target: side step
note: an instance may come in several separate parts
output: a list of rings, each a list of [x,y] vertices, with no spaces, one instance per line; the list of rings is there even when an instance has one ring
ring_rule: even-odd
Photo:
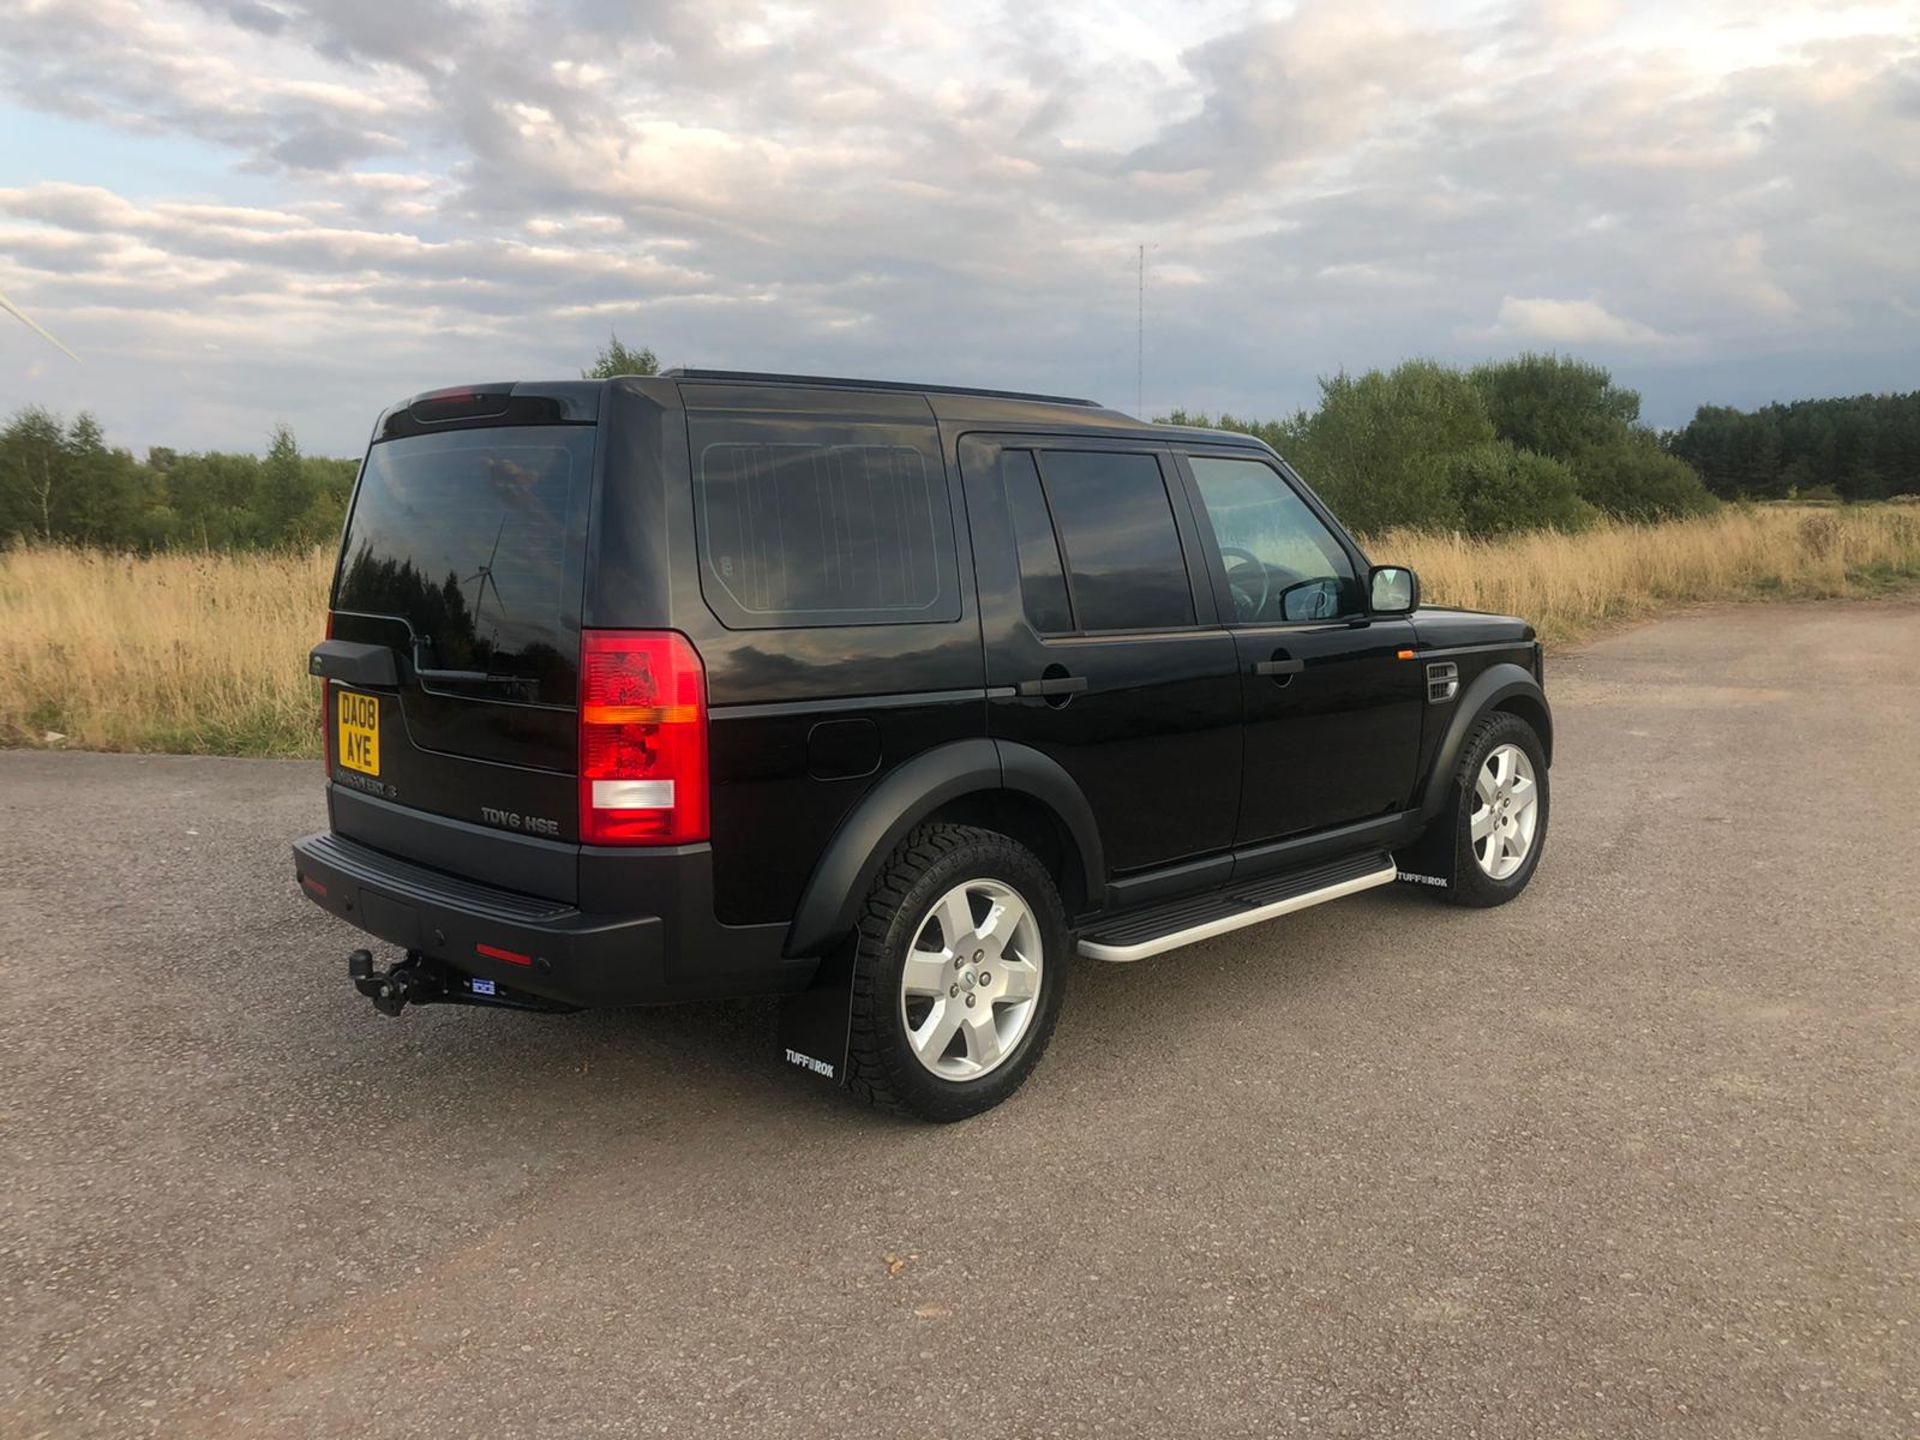
[[[1096,920],[1079,941],[1078,952],[1090,958],[1115,962],[1135,961],[1330,901],[1359,891],[1392,883],[1398,872],[1390,854],[1381,850],[1332,862],[1123,915]]]

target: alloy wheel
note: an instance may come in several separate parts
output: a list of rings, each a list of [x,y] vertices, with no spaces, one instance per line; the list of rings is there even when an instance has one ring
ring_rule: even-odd
[[[1040,928],[1030,906],[1010,885],[996,879],[978,878],[953,886],[935,903],[916,928],[902,973],[899,1009],[910,1047],[922,1067],[945,1080],[974,1080],[993,1072],[1012,1055],[1037,1015],[1044,959]]]
[[[1520,746],[1504,743],[1490,752],[1475,779],[1474,809],[1470,813],[1470,837],[1476,863],[1493,880],[1507,880],[1523,867],[1534,845],[1539,819],[1539,789],[1531,760]]]

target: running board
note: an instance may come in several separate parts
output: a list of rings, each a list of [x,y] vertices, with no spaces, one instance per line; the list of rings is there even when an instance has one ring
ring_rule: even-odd
[[[1398,872],[1390,854],[1380,851],[1353,857],[1112,918],[1095,921],[1079,941],[1078,952],[1089,958],[1113,962],[1136,961],[1395,881]]]

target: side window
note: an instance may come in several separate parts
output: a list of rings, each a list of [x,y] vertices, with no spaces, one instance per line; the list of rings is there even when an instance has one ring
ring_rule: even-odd
[[[900,426],[842,424],[810,436],[790,420],[772,421],[716,416],[696,418],[691,425],[703,593],[718,616],[733,629],[954,621],[960,615],[960,601],[948,495],[931,434],[922,447]]]
[[[1189,579],[1176,524],[1158,460],[1153,455],[1113,452],[1048,450],[1039,456],[1045,491],[1066,563],[1077,628],[1084,631],[1140,630],[1192,626],[1195,622]]]
[[[1031,624],[1042,633],[1065,633],[1074,629],[1065,575],[1054,528],[1032,453],[1024,450],[1005,450],[1001,457],[1001,472],[1017,548],[1024,610]]]
[[[1190,455],[1187,459],[1220,550],[1238,624],[1257,624],[1330,619],[1364,613],[1361,587],[1350,557],[1329,529],[1278,472],[1261,461]]]

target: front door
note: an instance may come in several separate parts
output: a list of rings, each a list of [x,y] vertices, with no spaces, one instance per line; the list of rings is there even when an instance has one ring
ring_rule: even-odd
[[[1209,554],[1219,603],[1236,640],[1246,716],[1244,782],[1235,845],[1242,849],[1402,811],[1410,803],[1417,765],[1424,697],[1412,623],[1404,617],[1369,616],[1363,561],[1272,460],[1246,453],[1191,451],[1181,454]]]
[[[1057,761],[1079,785],[1096,816],[1111,873],[1138,871],[1185,858],[1226,851],[1232,844],[1240,791],[1241,693],[1235,638],[1219,624],[1189,502],[1170,455],[1157,448],[1075,439],[968,437],[959,444],[983,621],[990,735],[1034,747]]]

